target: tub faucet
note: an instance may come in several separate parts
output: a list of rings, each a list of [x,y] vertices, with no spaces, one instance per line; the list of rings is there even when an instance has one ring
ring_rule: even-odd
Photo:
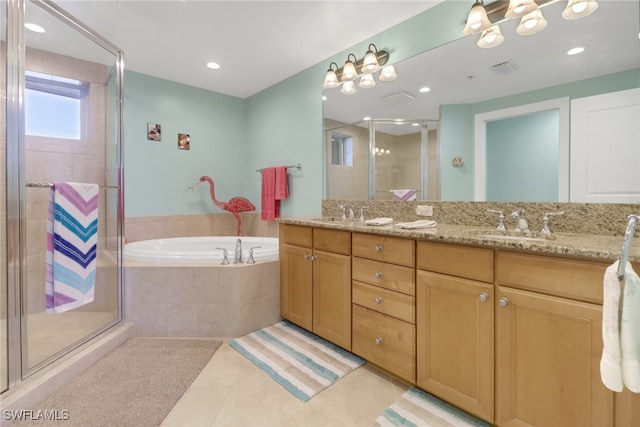
[[[525,216],[525,211],[521,209],[517,209],[510,214],[510,218],[517,220],[515,231],[518,232],[528,233],[529,231],[528,223]]]
[[[229,264],[228,257],[228,250],[225,248],[217,247],[215,248],[223,251],[223,259],[221,263],[221,265],[227,265]]]
[[[242,244],[241,239],[238,238],[236,243],[234,255],[234,264],[242,263],[243,262],[242,257]]]
[[[257,246],[255,247],[251,247],[249,250],[249,254],[247,262],[249,264],[253,264],[255,263],[254,256],[254,249],[261,248],[261,246]]]

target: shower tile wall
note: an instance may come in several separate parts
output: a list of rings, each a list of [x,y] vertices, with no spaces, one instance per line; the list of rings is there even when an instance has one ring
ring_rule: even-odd
[[[26,136],[25,141],[26,183],[38,182],[70,181],[105,184],[105,136],[106,132],[105,87],[109,69],[104,65],[30,48],[26,51],[26,66],[28,70],[90,82],[88,101],[87,121],[80,140],[75,140]],[[27,220],[27,313],[34,313],[44,311],[44,295],[47,203],[49,190],[45,188],[26,188]],[[105,241],[107,225],[105,211],[106,204],[105,191],[101,189],[99,203],[100,208],[99,219],[98,266],[95,302],[76,311],[103,311],[109,309],[114,310],[117,305],[116,287],[112,285],[115,279],[108,271],[112,270],[115,260],[105,255],[101,249],[105,247]]]

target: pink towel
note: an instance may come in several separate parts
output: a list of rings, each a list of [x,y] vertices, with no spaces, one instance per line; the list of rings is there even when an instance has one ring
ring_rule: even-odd
[[[276,198],[276,168],[272,167],[262,168],[262,180],[261,203],[261,219],[269,221],[276,219],[279,215],[279,202]]]
[[[287,199],[289,196],[288,184],[287,179],[287,166],[280,166],[275,168],[275,199],[280,200]]]

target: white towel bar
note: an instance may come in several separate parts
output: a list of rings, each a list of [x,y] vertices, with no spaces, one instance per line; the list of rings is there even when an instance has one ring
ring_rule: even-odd
[[[630,251],[637,223],[640,219],[640,215],[629,215],[628,220],[626,231],[624,237],[618,268],[618,279],[623,282],[624,279],[624,274]]]

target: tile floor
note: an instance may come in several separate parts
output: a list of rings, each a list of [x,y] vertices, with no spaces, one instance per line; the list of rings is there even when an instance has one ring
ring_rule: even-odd
[[[223,426],[246,427],[254,426],[271,427],[307,426],[312,427],[369,426],[383,410],[396,401],[409,387],[391,376],[367,364],[357,369],[306,402],[301,402],[235,350],[225,341],[164,420],[160,427],[218,427]]]

